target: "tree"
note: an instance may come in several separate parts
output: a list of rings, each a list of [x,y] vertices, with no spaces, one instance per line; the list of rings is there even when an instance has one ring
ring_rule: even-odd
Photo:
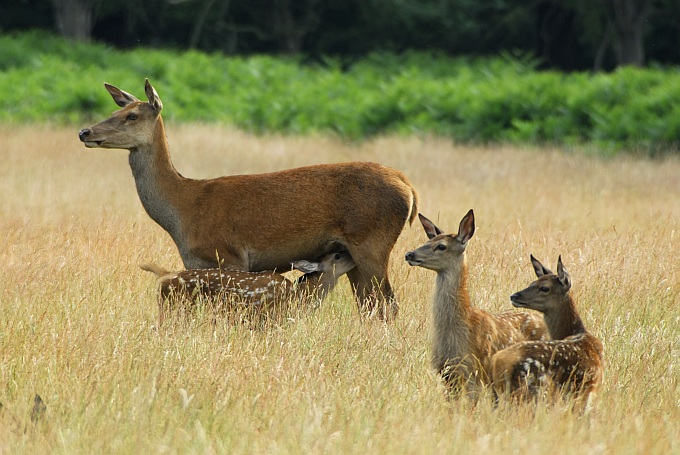
[[[618,66],[633,65],[642,67],[645,63],[645,54],[644,39],[645,25],[652,11],[652,5],[655,0],[604,0],[610,15],[610,19],[614,27],[614,49]]]
[[[94,24],[94,12],[101,0],[52,0],[57,30],[65,37],[81,41],[90,41],[92,31]]]

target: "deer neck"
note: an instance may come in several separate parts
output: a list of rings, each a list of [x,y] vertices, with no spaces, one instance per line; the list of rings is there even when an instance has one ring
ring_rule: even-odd
[[[141,202],[149,216],[168,232],[179,245],[180,221],[179,217],[180,207],[186,194],[184,190],[187,180],[178,173],[172,164],[162,119],[160,116],[154,128],[153,141],[149,144],[130,150],[129,162]]]
[[[298,278],[297,283],[299,291],[305,296],[312,298],[316,302],[320,302],[324,300],[327,295],[332,289],[334,287],[334,283],[326,279],[326,275],[333,275],[331,274],[324,274],[321,272],[311,272],[303,275]]]
[[[445,360],[467,356],[470,349],[470,332],[468,322],[470,315],[471,308],[467,286],[467,266],[463,255],[451,268],[438,272],[433,307],[434,337],[434,349],[435,363],[437,357]]]
[[[567,293],[562,299],[563,299],[554,309],[548,312],[544,313],[544,320],[552,339],[558,340],[563,339],[569,336],[578,334],[586,331],[582,321],[576,310],[575,303],[571,295]]]

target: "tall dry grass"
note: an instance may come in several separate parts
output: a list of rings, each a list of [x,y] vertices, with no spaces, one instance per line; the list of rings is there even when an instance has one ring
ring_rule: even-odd
[[[330,139],[258,137],[220,127],[168,125],[175,166],[186,176],[202,177],[273,170],[319,162],[373,160],[404,170],[421,192],[421,211],[444,228],[453,231],[468,208],[475,208],[478,229],[468,248],[471,295],[478,306],[495,312],[510,309],[508,296],[533,280],[529,252],[553,268],[560,253],[573,279],[575,296],[587,327],[605,342],[606,373],[596,410],[584,417],[550,406],[493,409],[488,399],[473,407],[464,402],[448,401],[429,364],[429,312],[434,273],[407,267],[402,254],[426,240],[420,225],[407,228],[394,250],[390,271],[402,307],[397,321],[387,324],[359,319],[345,279],[316,313],[258,330],[218,323],[215,329],[204,314],[156,330],[155,278],[137,267],[149,259],[168,267],[181,267],[172,240],[146,216],[138,200],[124,150],[87,150],[77,141],[77,130],[30,127],[0,129],[0,255],[0,400],[6,410],[0,419],[0,453],[537,453],[679,453],[680,347],[680,160],[648,161],[626,158],[605,161],[551,150],[458,147],[442,139],[384,138],[360,145],[346,145]],[[35,425],[28,420],[34,393],[39,393],[48,405],[43,421]]]

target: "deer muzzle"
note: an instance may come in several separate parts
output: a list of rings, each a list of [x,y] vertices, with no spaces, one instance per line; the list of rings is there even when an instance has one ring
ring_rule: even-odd
[[[79,133],[79,139],[84,143],[86,147],[91,148],[97,147],[101,147],[104,141],[103,140],[97,141],[88,140],[88,139],[91,134],[91,130],[89,129],[82,129]]]
[[[522,297],[520,292],[519,292],[512,294],[510,297],[511,303],[516,307],[521,308],[525,308],[526,304],[522,301]]]
[[[417,259],[415,254],[416,253],[412,251],[407,253],[406,252],[405,259],[411,266],[419,266],[422,261]]]

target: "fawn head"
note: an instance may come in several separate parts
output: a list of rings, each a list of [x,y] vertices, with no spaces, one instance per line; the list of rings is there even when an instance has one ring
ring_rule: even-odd
[[[306,274],[310,274],[317,273],[321,274],[330,273],[335,277],[339,277],[353,269],[355,267],[355,263],[349,253],[345,251],[330,253],[322,257],[319,262],[311,262],[304,260],[296,261],[292,263],[293,268],[301,271]]]
[[[111,117],[79,132],[79,139],[89,148],[96,148],[125,149],[132,150],[144,145],[153,143],[155,125],[159,118],[163,105],[156,91],[147,79],[145,83],[145,91],[149,102],[139,101],[136,97],[109,84],[105,83],[105,88],[111,95],[116,104],[122,108],[111,115]]]
[[[449,234],[445,234],[427,218],[419,213],[419,218],[429,239],[426,243],[417,249],[406,253],[405,260],[412,266],[417,266],[436,271],[440,271],[450,268],[452,262],[462,258],[468,242],[473,236],[475,229],[474,214],[471,208],[460,222],[457,235]]]
[[[531,255],[531,261],[538,279],[530,284],[526,289],[513,294],[510,298],[513,306],[520,308],[529,308],[544,313],[561,304],[571,287],[571,279],[563,265],[561,259],[561,255],[558,259],[557,274],[555,274],[549,269],[542,265],[536,258]]]

